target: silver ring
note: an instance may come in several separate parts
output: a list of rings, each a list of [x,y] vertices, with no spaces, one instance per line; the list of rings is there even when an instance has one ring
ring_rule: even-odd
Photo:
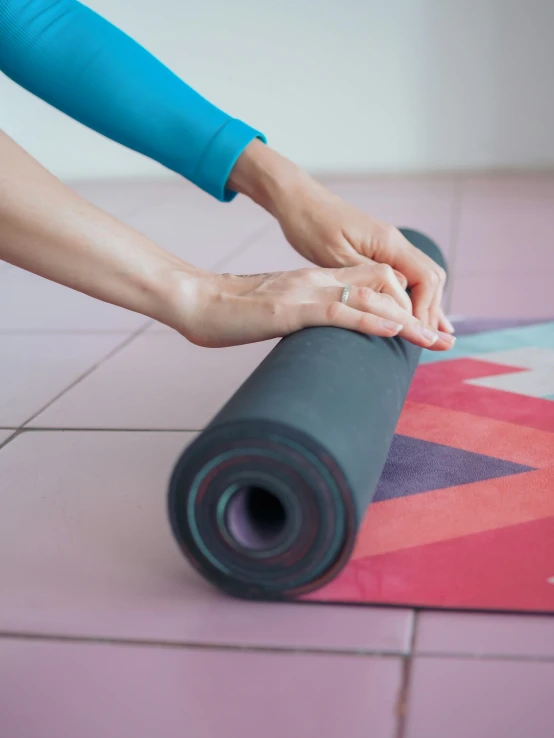
[[[346,304],[350,293],[351,287],[351,285],[346,285],[343,290],[342,293],[341,299],[341,303]]]

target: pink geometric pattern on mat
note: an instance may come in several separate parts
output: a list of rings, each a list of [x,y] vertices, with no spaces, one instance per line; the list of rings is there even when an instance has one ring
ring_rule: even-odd
[[[554,351],[544,344],[551,340],[551,325],[493,334],[495,346],[513,340],[515,346],[503,346],[498,351],[464,356],[463,345],[477,346],[471,336],[460,339],[456,358],[422,364],[418,369],[397,429],[401,436],[426,442],[412,461],[412,475],[402,465],[386,469],[387,485],[427,478],[425,490],[417,488],[417,494],[389,495],[372,503],[362,524],[352,559],[343,572],[325,588],[309,595],[309,599],[323,601],[373,602],[448,608],[554,612],[554,402],[534,395],[533,386],[554,371]],[[442,463],[450,467],[441,474],[418,474],[420,465]],[[484,460],[479,477],[463,482],[478,458]],[[447,456],[447,449],[471,452],[467,457]],[[509,381],[519,390],[524,390],[523,377],[527,383],[527,393],[506,391]],[[526,334],[541,342],[541,346],[525,345]],[[436,443],[445,459],[437,461]],[[461,482],[452,486],[456,473]],[[443,478],[443,487],[437,487],[437,480]],[[506,462],[522,466],[503,467]],[[394,463],[394,448],[388,463]]]

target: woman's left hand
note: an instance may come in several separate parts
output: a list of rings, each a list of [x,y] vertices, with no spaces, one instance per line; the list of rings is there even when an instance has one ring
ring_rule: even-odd
[[[249,145],[238,160],[229,178],[229,186],[236,191],[246,194],[276,217],[287,239],[294,249],[314,264],[324,267],[343,267],[372,262],[387,264],[394,269],[402,285],[410,288],[414,316],[433,329],[453,333],[452,326],[445,316],[441,306],[446,275],[443,269],[406,239],[397,228],[374,218],[357,209],[326,189],[294,164],[257,139]]]
[[[441,306],[447,273],[442,268],[407,240],[397,228],[374,218],[352,206],[317,183],[312,181],[307,183],[291,196],[284,196],[275,212],[285,236],[294,249],[310,261],[323,267],[342,267],[371,261],[388,264],[395,270],[403,286],[410,287],[414,316],[434,329],[453,333],[453,327],[447,319]]]

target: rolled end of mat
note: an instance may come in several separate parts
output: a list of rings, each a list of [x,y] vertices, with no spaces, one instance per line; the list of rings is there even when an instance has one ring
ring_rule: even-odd
[[[347,562],[354,545],[356,533],[373,498],[421,350],[401,338],[380,338],[331,327],[314,327],[284,337],[179,459],[170,483],[169,510],[173,532],[185,556],[207,578],[226,591],[242,597],[272,599],[297,596],[318,588],[334,578]],[[404,236],[443,267],[444,263],[440,250],[422,234],[404,229]]]
[[[357,525],[352,492],[345,477],[327,451],[311,438],[294,428],[261,422],[237,423],[210,428],[189,446],[175,468],[170,485],[169,512],[174,535],[186,556],[203,575],[222,588],[240,597],[272,599],[298,595],[319,587],[334,577],[347,561],[355,540]]]

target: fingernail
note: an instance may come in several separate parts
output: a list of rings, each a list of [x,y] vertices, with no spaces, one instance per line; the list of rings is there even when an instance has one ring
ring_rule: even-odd
[[[388,331],[392,331],[396,334],[402,330],[403,325],[386,319],[381,319],[381,325]]]
[[[439,332],[439,337],[441,341],[445,343],[451,347],[454,346],[454,345],[456,341],[456,337],[450,334],[440,331]]]
[[[422,325],[419,329],[421,334],[426,341],[430,342],[430,345],[433,345],[438,339],[438,334],[429,328]]]

